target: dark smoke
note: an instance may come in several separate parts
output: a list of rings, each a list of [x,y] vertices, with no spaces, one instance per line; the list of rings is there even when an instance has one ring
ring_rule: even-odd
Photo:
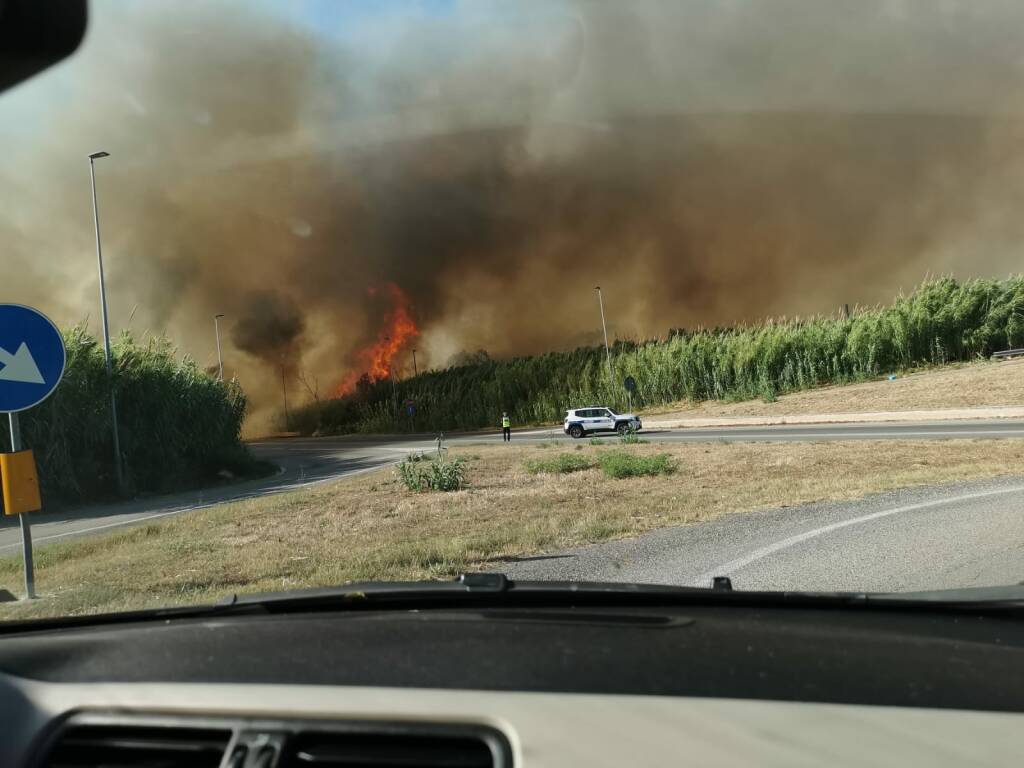
[[[271,291],[259,291],[248,295],[230,336],[236,348],[271,365],[283,366],[294,371],[299,355],[299,346],[304,328],[304,321],[299,307],[292,301]]]
[[[1018,268],[1017,245],[1023,238],[1024,146],[1018,44],[1024,9],[1018,2],[894,0],[791,0],[714,3],[694,2],[470,3],[440,17],[389,11],[336,39],[241,4],[97,4],[84,50],[59,69],[0,99],[0,135],[14,151],[0,170],[5,205],[0,210],[1,300],[36,304],[63,322],[98,316],[86,153],[101,148],[113,155],[97,164],[112,324],[137,332],[167,332],[206,367],[215,363],[212,315],[224,312],[225,370],[243,380],[259,416],[275,408],[281,361],[293,375],[311,371],[331,391],[378,333],[386,311],[366,288],[394,282],[408,295],[422,333],[417,342],[421,370],[480,348],[497,357],[597,342],[600,332],[594,285],[602,284],[613,336],[662,336],[669,328],[729,324],[771,315],[832,312],[840,305],[884,301],[929,273],[998,274]],[[411,358],[397,361],[403,376],[412,370]]]

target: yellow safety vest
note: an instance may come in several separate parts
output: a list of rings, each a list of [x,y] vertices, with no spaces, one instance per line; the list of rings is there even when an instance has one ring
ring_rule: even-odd
[[[508,417],[503,417],[502,420],[502,427],[505,428],[510,428],[511,424],[510,418]]]

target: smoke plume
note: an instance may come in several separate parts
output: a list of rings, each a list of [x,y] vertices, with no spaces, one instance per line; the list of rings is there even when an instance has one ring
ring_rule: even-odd
[[[775,314],[830,312],[840,305],[884,301],[929,273],[1002,274],[1017,267],[1024,220],[1017,212],[1024,187],[1024,137],[1018,33],[1024,18],[1020,3],[916,0],[694,2],[468,3],[433,13],[399,5],[357,17],[335,12],[331,25],[242,5],[96,3],[85,45],[68,63],[0,98],[0,132],[10,153],[0,173],[5,205],[0,208],[1,300],[34,304],[65,323],[98,316],[86,153],[105,148],[97,172],[112,328],[168,333],[205,366],[214,361],[213,314],[223,313],[225,371],[242,379],[260,419],[276,409],[281,365],[292,377],[308,372],[344,392],[361,374],[406,376],[415,343],[420,370],[472,349],[499,356],[593,343],[601,337],[594,286],[602,285],[612,335],[650,338],[675,327],[737,323]],[[398,306],[411,326],[400,336],[395,330]]]
[[[299,346],[304,326],[301,310],[294,302],[270,291],[258,291],[251,294],[241,306],[241,313],[233,327],[231,338],[236,348],[272,366],[278,365],[294,372],[299,354]]]

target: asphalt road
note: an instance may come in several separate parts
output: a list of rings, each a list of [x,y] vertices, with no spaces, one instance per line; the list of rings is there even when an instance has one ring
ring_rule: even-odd
[[[730,576],[735,589],[838,591],[910,591],[1024,583],[1024,477],[1006,480],[973,482],[884,493],[849,502],[815,504],[770,511],[732,514],[706,523],[663,529],[635,538],[494,565],[514,578],[632,582],[708,586],[713,576]]]
[[[136,524],[230,501],[281,492],[374,469],[393,463],[411,451],[431,449],[436,443],[426,436],[346,436],[339,437],[269,440],[250,444],[256,455],[279,466],[279,473],[264,479],[189,492],[88,507],[62,513],[38,513],[31,515],[33,538],[37,546],[73,537],[105,532],[121,526]],[[968,421],[909,422],[858,424],[854,423],[755,427],[728,427],[656,431],[646,429],[643,436],[652,442],[797,441],[989,438],[1024,438],[1024,420]],[[0,555],[20,551],[21,537],[16,518],[1,518],[0,523]],[[558,429],[517,430],[512,437],[515,442],[559,441],[568,444],[574,442]],[[487,444],[501,442],[500,433],[446,436],[446,445]]]

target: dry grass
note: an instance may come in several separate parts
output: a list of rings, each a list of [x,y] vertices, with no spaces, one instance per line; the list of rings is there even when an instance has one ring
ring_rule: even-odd
[[[1018,405],[1024,405],[1024,359],[999,362],[980,362],[902,375],[894,381],[882,380],[842,386],[825,387],[781,396],[774,402],[751,401],[733,402],[709,401],[695,405],[682,403],[647,410],[644,415],[667,415],[689,418],[740,416],[777,416],[824,413],[850,413]]]
[[[9,618],[104,611],[211,600],[236,591],[268,591],[357,580],[439,577],[490,565],[502,558],[636,534],[654,528],[707,520],[730,512],[846,498],[897,487],[1010,474],[1022,467],[1024,441],[964,441],[941,442],[843,443],[636,445],[628,449],[639,455],[670,452],[679,468],[673,476],[613,480],[594,469],[562,475],[529,474],[525,461],[551,452],[529,446],[475,447],[451,452],[468,458],[471,489],[455,493],[415,493],[404,490],[391,469],[302,491],[208,509],[102,536],[43,547],[37,552],[37,588],[43,598],[30,604],[0,605],[0,617]],[[20,557],[0,559],[0,586],[20,587]],[[619,447],[580,446],[579,454],[593,458]]]

